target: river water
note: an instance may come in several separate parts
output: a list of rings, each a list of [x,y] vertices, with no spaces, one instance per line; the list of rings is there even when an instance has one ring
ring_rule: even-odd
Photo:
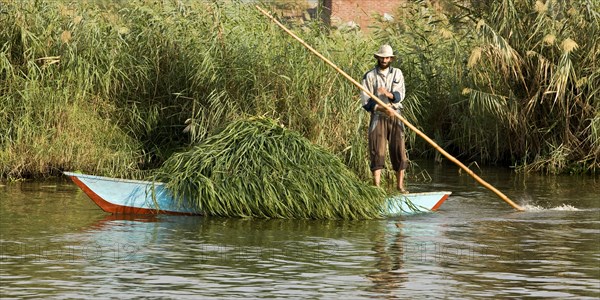
[[[0,298],[256,298],[260,297],[293,298],[486,298],[510,297],[596,299],[600,297],[600,183],[598,178],[560,176],[518,175],[502,169],[483,169],[481,176],[527,210],[519,213],[453,166],[431,166],[426,169],[433,179],[430,183],[409,183],[410,191],[450,190],[454,193],[437,212],[383,220],[361,221],[259,220],[164,216],[146,217],[117,217],[104,213],[72,183],[66,180],[0,184]]]

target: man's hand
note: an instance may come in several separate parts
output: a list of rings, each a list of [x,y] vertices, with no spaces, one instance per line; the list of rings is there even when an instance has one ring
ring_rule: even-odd
[[[375,109],[378,111],[385,113],[388,117],[393,118],[395,115],[395,111],[391,105],[391,104],[384,106],[377,104]]]
[[[381,96],[381,94],[385,95],[388,99],[393,99],[393,97],[394,97],[392,93],[388,92],[386,88],[384,87],[379,87],[377,91],[379,95],[380,94]]]

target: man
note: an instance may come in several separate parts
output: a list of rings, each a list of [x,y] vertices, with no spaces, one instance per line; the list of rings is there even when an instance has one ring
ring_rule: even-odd
[[[363,103],[363,108],[371,114],[368,136],[370,159],[370,166],[373,176],[374,185],[380,186],[381,169],[385,168],[386,144],[389,144],[390,159],[397,178],[396,188],[403,193],[408,193],[404,186],[404,172],[408,164],[405,148],[403,123],[395,118],[394,111],[399,113],[405,96],[405,87],[403,75],[400,69],[390,67],[395,57],[390,45],[382,45],[378,52],[374,54],[378,65],[363,76],[362,85],[381,100],[385,105],[380,105],[363,91],[361,95]]]

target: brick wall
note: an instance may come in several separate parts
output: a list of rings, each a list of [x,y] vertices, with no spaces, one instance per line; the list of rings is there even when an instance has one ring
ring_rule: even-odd
[[[375,13],[381,15],[387,13],[393,16],[395,11],[406,0],[323,0],[323,18],[326,23],[332,26],[338,26],[353,22],[359,25],[362,30],[368,30],[368,27],[371,23],[373,14]]]

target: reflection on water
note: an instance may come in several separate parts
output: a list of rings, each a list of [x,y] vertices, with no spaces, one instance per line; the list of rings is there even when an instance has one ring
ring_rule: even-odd
[[[434,184],[422,185],[413,184],[413,190],[441,189],[455,191],[438,213],[384,220],[364,221],[254,220],[172,216],[114,216],[105,214],[68,181],[8,184],[0,187],[0,297],[105,298],[109,296],[128,298],[150,297],[169,298],[301,297],[306,298],[338,297],[359,298],[455,298],[542,297],[591,299],[600,297],[600,209],[598,184],[591,178],[534,177],[524,178],[500,171],[483,175],[520,204],[530,205],[527,212],[516,212],[465,177],[457,177],[455,170],[433,169]]]
[[[394,293],[402,289],[404,284],[408,281],[408,275],[404,269],[404,263],[405,255],[402,230],[398,229],[388,230],[382,230],[373,233],[372,242],[373,246],[372,248],[375,261],[374,266],[375,270],[367,274],[367,277],[373,282],[373,286],[369,290],[379,294],[384,294],[391,298],[395,298]],[[390,222],[393,226],[402,227],[402,222],[398,221],[396,222]]]

